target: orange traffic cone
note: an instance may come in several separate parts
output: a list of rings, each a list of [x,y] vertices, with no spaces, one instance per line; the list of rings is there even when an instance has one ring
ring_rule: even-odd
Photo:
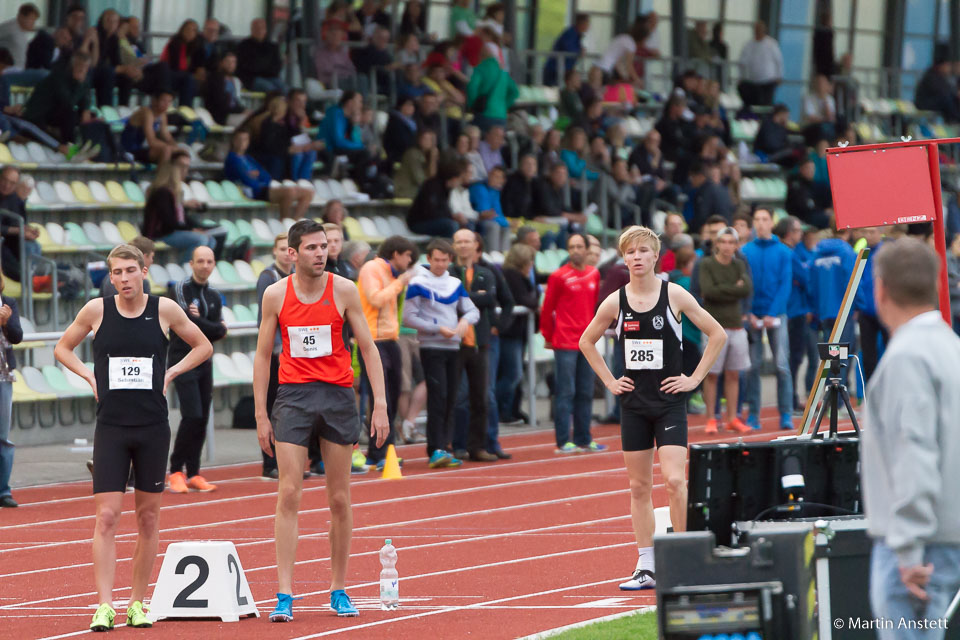
[[[385,460],[384,468],[382,474],[383,479],[402,479],[402,474],[394,445],[389,445],[388,448]]]

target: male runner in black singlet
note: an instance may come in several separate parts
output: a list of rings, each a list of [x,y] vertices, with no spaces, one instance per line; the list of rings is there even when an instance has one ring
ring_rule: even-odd
[[[655,587],[655,571],[652,546],[655,524],[652,498],[654,446],[656,441],[674,531],[685,531],[687,501],[686,478],[687,435],[686,394],[697,387],[717,358],[726,339],[723,327],[700,306],[692,295],[681,287],[659,279],[653,271],[660,254],[660,240],[654,232],[644,227],[632,226],[623,232],[619,241],[619,250],[630,273],[630,282],[610,295],[601,303],[596,316],[581,336],[579,347],[594,370],[609,390],[621,399],[621,439],[631,490],[631,516],[639,554],[638,564],[631,579],[619,586],[623,591]],[[686,315],[708,338],[707,347],[695,372],[689,377],[682,373],[681,315]],[[596,347],[604,332],[616,321],[617,357],[622,359],[625,375],[617,379],[613,377]]]
[[[113,590],[116,565],[115,537],[131,462],[135,473],[135,497],[138,535],[133,557],[133,578],[126,625],[136,627],[151,627],[142,605],[158,547],[158,522],[170,436],[165,393],[170,382],[212,356],[211,343],[173,300],[144,294],[142,285],[147,273],[141,251],[130,245],[119,245],[110,252],[107,261],[111,282],[119,294],[87,302],[55,347],[55,357],[66,367],[89,382],[98,404],[94,444],[93,490],[97,509],[93,545],[95,579],[100,605],[89,628],[104,632],[114,627]],[[166,369],[167,329],[173,329],[192,349],[178,364]],[[73,351],[93,331],[94,372],[89,370]]]

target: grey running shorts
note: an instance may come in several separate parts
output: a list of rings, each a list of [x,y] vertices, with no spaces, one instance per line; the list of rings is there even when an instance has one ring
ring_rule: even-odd
[[[276,441],[307,447],[315,426],[320,438],[336,444],[353,445],[359,441],[361,427],[353,388],[317,381],[307,383],[279,384],[271,418]]]

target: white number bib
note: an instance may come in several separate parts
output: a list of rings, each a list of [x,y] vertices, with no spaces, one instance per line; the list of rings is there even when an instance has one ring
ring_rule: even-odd
[[[663,341],[659,339],[625,339],[624,343],[626,367],[629,370],[661,370],[663,366]]]
[[[109,357],[109,390],[153,390],[153,359],[149,357]]]
[[[297,358],[314,358],[332,355],[331,325],[318,325],[316,326],[288,326],[288,333],[290,348],[290,356]]]

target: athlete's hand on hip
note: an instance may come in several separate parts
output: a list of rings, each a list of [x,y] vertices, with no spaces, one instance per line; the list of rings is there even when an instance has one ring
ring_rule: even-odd
[[[274,457],[272,446],[274,442],[274,436],[272,426],[269,419],[257,419],[257,435],[259,444],[263,452],[270,457]]]
[[[177,374],[173,373],[173,368],[166,370],[164,378],[163,391],[163,395],[166,396],[167,391],[169,384],[173,381]]]
[[[376,438],[375,442],[377,447],[382,446],[387,439],[390,428],[385,404],[379,405],[375,404],[372,415],[370,436]]]
[[[623,376],[606,385],[607,388],[612,394],[617,395],[628,393],[634,390],[634,383],[629,377]]]
[[[88,372],[88,375],[84,376],[85,379],[92,389],[95,401],[98,402],[98,397],[97,384],[95,376],[92,372]]]
[[[688,392],[694,390],[698,384],[694,379],[684,375],[665,378],[661,386],[661,391],[674,394],[684,392]]]

